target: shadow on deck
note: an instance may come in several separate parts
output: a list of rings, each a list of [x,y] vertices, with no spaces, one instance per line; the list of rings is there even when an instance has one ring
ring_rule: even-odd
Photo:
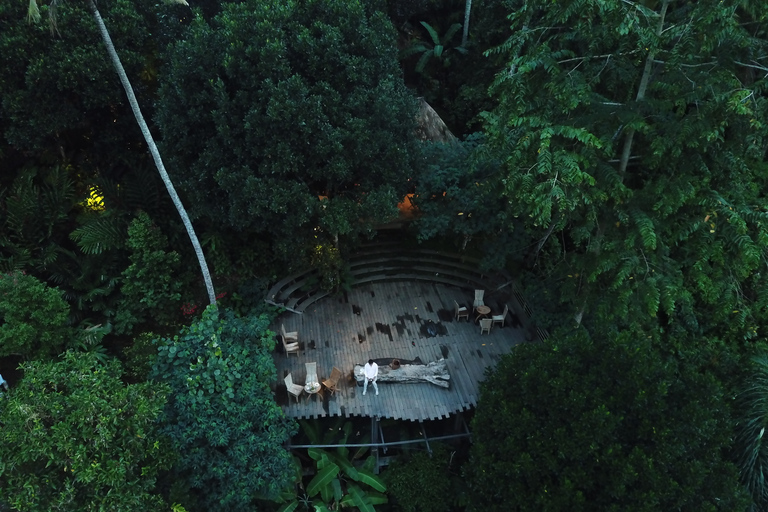
[[[479,384],[487,367],[493,367],[501,356],[525,339],[523,327],[511,311],[503,328],[495,326],[489,334],[480,335],[480,327],[473,322],[454,321],[454,300],[471,308],[473,291],[443,284],[424,282],[385,282],[362,285],[339,297],[326,297],[307,308],[303,315],[283,313],[272,330],[278,333],[282,322],[288,331],[298,331],[301,348],[298,356],[283,354],[280,342],[274,357],[278,375],[276,398],[288,417],[313,418],[331,416],[355,416],[404,419],[415,421],[440,419],[475,406],[479,395]],[[375,396],[372,389],[364,396],[352,377],[352,368],[370,359],[389,358],[430,362],[444,357],[451,377],[448,390],[428,383],[406,384],[379,383],[379,395]],[[327,379],[334,365],[342,371],[339,389],[332,397],[326,390],[322,395],[302,395],[298,402],[288,394],[282,379],[290,372],[295,383],[305,383],[307,362],[316,362],[319,380]],[[515,300],[507,293],[487,294],[484,302],[498,315],[506,303]]]

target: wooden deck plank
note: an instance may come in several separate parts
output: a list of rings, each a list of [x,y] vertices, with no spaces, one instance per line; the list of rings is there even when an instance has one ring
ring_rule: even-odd
[[[416,283],[397,281],[368,284],[355,287],[344,297],[328,296],[309,307],[302,315],[283,313],[272,329],[277,331],[281,322],[285,323],[286,330],[298,330],[302,348],[299,357],[274,354],[278,378],[276,388],[278,393],[285,372],[291,371],[296,382],[303,383],[305,378],[304,362],[315,361],[318,365],[318,375],[323,379],[329,375],[333,366],[338,366],[346,380],[354,364],[363,363],[369,358],[399,357],[409,359],[419,358],[426,363],[442,357],[441,344],[448,349],[446,361],[451,375],[449,390],[428,384],[381,384],[379,397],[370,392],[363,398],[362,390],[353,383],[344,386],[333,396],[328,396],[326,409],[318,396],[296,404],[293,398],[282,406],[287,416],[298,418],[307,418],[327,416],[365,416],[378,415],[384,418],[399,418],[413,421],[443,418],[477,404],[478,388],[485,367],[495,365],[500,356],[524,340],[523,330],[509,327],[493,329],[490,335],[480,336],[477,324],[440,319],[440,314],[453,311],[453,300],[471,304],[471,291],[451,286],[420,281]],[[425,323],[432,321],[439,329],[438,336],[429,336],[423,330]],[[358,333],[366,337],[363,343],[358,343]],[[353,306],[359,307],[359,316]]]

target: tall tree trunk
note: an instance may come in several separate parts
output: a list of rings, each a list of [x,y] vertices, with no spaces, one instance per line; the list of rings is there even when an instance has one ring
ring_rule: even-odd
[[[89,0],[88,5],[91,10],[100,32],[109,55],[126,93],[130,106],[158,170],[172,200],[181,218],[196,253],[205,283],[210,303],[216,305],[216,296],[208,267],[203,251],[187,213],[163,164],[159,151],[144,119],[136,98],[133,89],[112,42],[108,31],[93,0]]]
[[[465,12],[463,30],[462,41],[461,46],[466,47],[468,36],[469,25],[472,0],[465,0]]]
[[[636,96],[636,103],[643,100],[650,80],[655,54],[655,50],[650,50],[647,57]],[[634,128],[629,128],[626,133],[619,164],[619,174],[623,180],[631,153],[635,132]],[[665,18],[669,3],[669,0],[664,0],[661,9],[656,33],[657,37],[661,37],[663,30]],[[585,298],[581,306],[574,317],[577,324],[581,324],[585,310],[586,310],[588,297],[591,286],[589,283],[586,285]],[[597,235],[598,240],[592,253],[596,259],[600,256],[600,241],[602,238],[602,233],[599,229]],[[605,225],[610,225],[610,223],[605,223]]]
[[[653,62],[655,56],[655,52],[652,48],[648,54],[636,97],[636,102],[643,101],[651,75]],[[626,134],[619,165],[619,173],[622,179],[625,174],[629,159],[631,155],[631,149],[635,132],[634,128],[629,128]],[[656,32],[657,37],[661,37],[662,33],[669,0],[664,0],[661,10],[658,24]]]

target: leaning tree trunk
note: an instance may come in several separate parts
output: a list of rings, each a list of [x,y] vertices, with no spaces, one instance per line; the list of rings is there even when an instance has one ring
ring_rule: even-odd
[[[635,100],[638,103],[644,100],[646,91],[652,74],[653,62],[655,55],[655,51],[651,48],[648,53]],[[630,127],[626,133],[619,164],[619,174],[622,180],[625,175],[629,159],[631,155],[631,150],[635,133],[635,129]],[[660,38],[663,32],[665,17],[670,0],[664,0],[661,10],[658,24],[656,32],[656,36]]]
[[[472,0],[465,0],[465,12],[463,30],[462,41],[461,46],[466,47],[468,36],[469,25],[470,15]]]
[[[159,151],[144,119],[131,84],[117,54],[106,26],[93,0],[88,0],[88,5],[91,10],[113,64],[123,86],[133,113],[142,133],[162,179],[175,206],[181,218],[196,253],[204,280],[211,305],[216,303],[216,296],[208,267],[203,251],[187,213],[163,164]]]
[[[638,103],[644,100],[645,96],[652,72],[655,52],[652,48],[648,53],[639,85],[635,100]],[[624,179],[630,157],[635,133],[635,128],[627,128],[619,164],[619,174],[621,179]],[[658,23],[656,31],[656,36],[660,38],[662,34],[669,2],[669,0],[664,0],[661,9]],[[577,325],[581,324],[587,305],[587,298],[588,294],[587,292],[580,308],[574,316]],[[599,257],[600,247],[599,241],[595,246],[595,250],[591,251],[596,258]],[[602,238],[602,234],[598,231],[598,240]],[[591,285],[587,283],[587,291]]]

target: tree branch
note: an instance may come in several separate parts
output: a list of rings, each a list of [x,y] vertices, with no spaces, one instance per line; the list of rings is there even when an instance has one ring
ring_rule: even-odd
[[[636,97],[636,102],[643,101],[650,78],[654,59],[655,51],[651,49],[646,60],[645,66]],[[619,173],[622,178],[624,177],[631,152],[632,145],[635,132],[634,128],[630,127],[627,132],[621,156],[619,168]],[[666,13],[668,8],[669,0],[664,0],[661,11],[659,22],[656,33],[657,37],[660,37],[662,32]]]

